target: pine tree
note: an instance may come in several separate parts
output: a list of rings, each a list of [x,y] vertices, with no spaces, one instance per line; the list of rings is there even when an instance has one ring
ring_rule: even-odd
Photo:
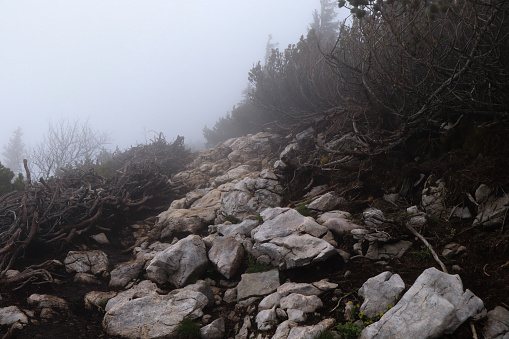
[[[8,145],[4,146],[4,150],[2,154],[4,158],[5,167],[9,168],[15,173],[22,173],[22,162],[25,152],[25,146],[22,141],[22,130],[19,126],[13,133]]]
[[[310,30],[314,30],[319,37],[322,43],[336,37],[338,33],[339,24],[335,20],[337,16],[337,12],[335,10],[337,6],[337,2],[334,0],[320,0],[320,11],[316,10],[313,13],[313,21],[310,25]]]
[[[12,185],[11,181],[14,177],[14,173],[8,168],[4,166],[0,163],[0,196],[12,191]]]

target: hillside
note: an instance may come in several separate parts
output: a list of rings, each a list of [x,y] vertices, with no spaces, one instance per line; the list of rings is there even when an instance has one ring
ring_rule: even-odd
[[[441,264],[432,257],[433,250],[449,274],[458,274],[464,288],[473,292],[488,311],[509,304],[507,293],[509,261],[505,195],[507,154],[504,145],[506,129],[490,129],[485,144],[475,144],[487,152],[473,157],[466,144],[423,159],[412,158],[412,154],[392,153],[361,159],[336,155],[335,151],[355,148],[340,135],[324,134],[331,122],[324,119],[303,124],[294,130],[264,132],[227,141],[210,150],[197,153],[186,169],[172,176],[175,198],[159,212],[126,213],[126,219],[113,223],[100,218],[70,241],[45,244],[34,240],[4,277],[0,303],[1,312],[17,307],[18,321],[1,327],[7,338],[13,331],[20,337],[159,337],[158,330],[175,337],[175,326],[166,325],[163,319],[145,319],[147,332],[142,333],[137,322],[140,315],[130,318],[129,311],[159,314],[158,303],[180,293],[179,287],[192,292],[195,281],[200,287],[193,293],[208,296],[209,300],[175,316],[175,325],[185,316],[205,325],[219,319],[224,323],[220,337],[248,338],[249,333],[270,338],[283,320],[291,316],[294,321],[285,325],[318,334],[318,323],[333,330],[347,320],[343,311],[349,302],[360,305],[368,296],[361,297],[359,289],[368,279],[384,272],[401,276],[405,292],[430,266],[441,270]],[[260,322],[262,296],[289,287],[288,282],[322,287],[318,305],[298,316],[290,309],[279,307],[276,319]],[[246,273],[269,268],[277,277],[274,286],[265,291],[257,290],[265,283],[245,279],[262,273]],[[40,276],[7,282],[27,265],[41,265],[50,278]],[[441,333],[448,338],[472,337],[471,328],[468,320],[451,334]],[[483,334],[487,319],[482,311],[473,323],[479,336]],[[410,230],[418,231],[430,244],[429,249]],[[427,315],[421,304],[419,318]],[[128,300],[140,300],[137,307]],[[305,306],[291,306],[304,311]],[[2,319],[11,319],[2,312]]]

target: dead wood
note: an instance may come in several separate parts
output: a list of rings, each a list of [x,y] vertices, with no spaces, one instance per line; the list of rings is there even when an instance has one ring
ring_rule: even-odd
[[[0,285],[9,285],[15,288],[35,281],[52,282],[51,273],[43,268],[27,267],[16,267],[17,259],[22,255],[34,244],[64,244],[69,242],[100,227],[101,221],[108,220],[108,226],[124,217],[144,209],[150,210],[167,208],[173,199],[185,193],[180,186],[175,188],[169,179],[172,173],[182,169],[190,159],[190,152],[183,147],[183,137],[179,137],[175,142],[167,143],[161,135],[150,144],[137,146],[117,155],[115,159],[118,169],[112,177],[108,179],[100,175],[93,169],[88,170],[76,169],[62,169],[63,176],[33,183],[26,159],[24,162],[27,178],[24,191],[10,193],[0,198]],[[14,276],[6,273],[13,268],[23,271]]]

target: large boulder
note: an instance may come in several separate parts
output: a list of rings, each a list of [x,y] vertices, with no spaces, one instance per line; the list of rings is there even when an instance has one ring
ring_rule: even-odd
[[[276,269],[265,272],[255,273],[250,273],[242,274],[241,280],[237,286],[237,299],[238,301],[246,299],[250,297],[259,296],[264,296],[275,292],[280,285],[279,278],[279,271]]]
[[[153,295],[130,300],[126,302],[120,303],[108,310],[103,319],[103,327],[108,334],[114,336],[120,336],[124,338],[175,338],[178,324],[182,321],[184,317],[194,319],[203,316],[203,309],[209,302],[208,298],[200,292],[188,290],[181,290],[176,293],[168,295]]]
[[[266,208],[279,206],[282,200],[281,195],[283,191],[276,177],[272,172],[264,171],[260,173],[256,172],[244,178],[231,187],[228,193],[223,195],[221,203],[221,207],[218,214],[225,216],[232,216],[241,220],[250,215],[255,215]]]
[[[228,237],[217,237],[213,240],[211,249],[210,249],[208,254],[210,260],[216,269],[225,277],[229,279],[236,273],[242,263],[244,255],[244,248],[238,241],[231,237],[227,236]]]
[[[141,273],[143,269],[145,264],[145,260],[140,259],[136,259],[128,262],[118,264],[110,273],[110,278],[109,287],[117,287],[121,288],[126,286],[130,281],[136,279]]]
[[[103,251],[97,250],[91,251],[69,251],[64,261],[64,264],[67,272],[99,274],[108,270],[109,263],[107,255]]]
[[[387,310],[387,307],[395,305],[401,296],[405,288],[405,284],[399,275],[387,271],[380,274],[367,280],[358,291],[359,295],[365,299],[360,308],[360,311],[364,313],[367,317],[372,318]]]
[[[260,262],[269,261],[273,266],[277,266],[281,269],[289,269],[308,265],[314,263],[324,261],[337,253],[334,247],[326,241],[322,239],[314,237],[308,234],[292,234],[285,237],[275,238],[267,242],[261,243],[255,243],[252,248],[251,252]]]
[[[378,321],[365,328],[360,335],[360,339],[383,338],[438,338],[445,334],[453,333],[467,318],[480,316],[485,313],[483,302],[469,290],[464,291],[460,277],[456,275],[450,275],[433,268],[429,268],[420,275],[410,289],[406,292],[398,303],[393,307]]]
[[[146,270],[148,278],[155,282],[162,284],[168,282],[177,287],[185,286],[192,278],[196,278],[206,270],[208,262],[205,245],[200,237],[196,235],[191,235],[179,241],[155,256],[150,262]]]
[[[485,339],[509,339],[509,310],[501,306],[497,306],[487,314],[487,320],[484,328],[483,333]]]
[[[503,224],[505,220],[509,206],[509,194],[505,194],[499,197],[494,194],[492,189],[486,185],[481,184],[474,194],[479,205],[476,217],[473,222],[473,226],[495,227]]]
[[[327,227],[320,225],[312,217],[306,217],[302,215],[294,209],[289,209],[271,219],[266,221],[251,232],[252,237],[256,242],[261,243],[277,238],[285,237],[295,233],[302,233],[309,234],[315,237],[320,237],[326,234],[328,230]],[[263,212],[268,214],[268,210]]]
[[[170,209],[158,215],[158,220],[156,227],[162,228],[161,239],[168,239],[179,233],[187,233],[198,234],[203,233],[207,230],[207,226],[212,223],[216,217],[215,209],[202,209],[198,210],[190,209]]]

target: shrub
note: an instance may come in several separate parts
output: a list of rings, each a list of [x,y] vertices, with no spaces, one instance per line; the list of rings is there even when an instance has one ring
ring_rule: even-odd
[[[188,318],[184,317],[180,323],[177,326],[176,333],[177,331],[178,338],[183,339],[199,339],[200,337],[200,327],[197,323],[192,320]]]

